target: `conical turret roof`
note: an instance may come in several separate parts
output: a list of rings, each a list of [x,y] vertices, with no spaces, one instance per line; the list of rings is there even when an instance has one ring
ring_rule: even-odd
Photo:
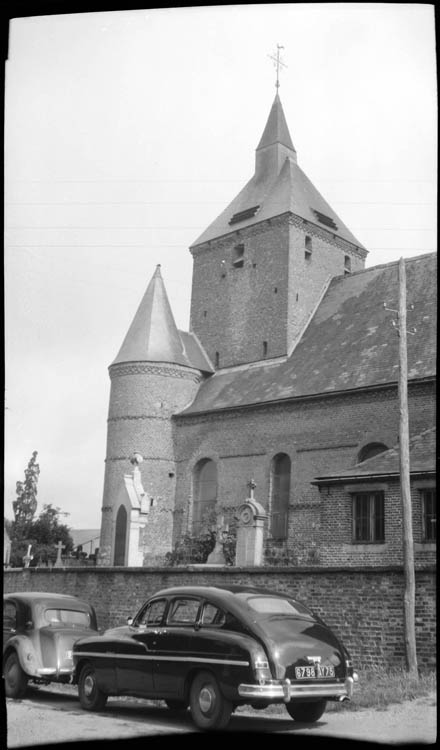
[[[158,265],[144,295],[117,356],[112,364],[137,361],[174,363],[189,366],[180,335],[175,322],[161,274],[160,265]]]
[[[112,365],[131,362],[159,362],[182,365],[205,372],[213,372],[213,367],[197,337],[192,333],[178,330],[172,312],[161,273],[161,268],[158,264],[139,306],[117,356]]]
[[[268,119],[256,151],[255,174],[227,207],[198,238],[192,245],[193,247],[282,214],[290,212],[322,228],[364,250],[362,245],[344,224],[297,164],[297,154],[292,142],[278,92],[273,102]]]

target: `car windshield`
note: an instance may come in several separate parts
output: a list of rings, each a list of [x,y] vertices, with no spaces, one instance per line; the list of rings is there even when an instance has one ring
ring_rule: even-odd
[[[74,610],[47,608],[44,613],[44,620],[50,625],[55,626],[78,627],[90,627],[90,616],[88,612]]]
[[[259,614],[276,615],[285,615],[306,617],[310,619],[314,619],[312,613],[303,605],[298,602],[288,598],[265,596],[255,596],[247,598],[247,603],[250,608]]]

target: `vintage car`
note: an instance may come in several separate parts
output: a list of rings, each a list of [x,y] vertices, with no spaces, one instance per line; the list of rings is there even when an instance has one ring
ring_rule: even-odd
[[[3,670],[5,693],[10,698],[21,698],[25,694],[28,682],[42,683],[71,681],[73,676],[72,646],[77,639],[97,632],[97,623],[95,611],[89,604],[72,596],[41,592],[6,593],[3,598]]]
[[[255,708],[266,708],[269,704],[284,703],[289,715],[297,721],[315,722],[325,712],[326,702],[350,699],[356,677],[348,651],[326,625],[305,606],[288,595],[267,590],[243,586],[216,587],[186,586],[161,590],[146,601],[134,618],[128,618],[127,624],[78,641],[72,649],[80,703],[85,710],[98,711],[104,708],[108,696],[125,695],[164,700],[171,710],[186,710],[189,706],[193,722],[200,730],[222,729],[228,724],[232,711],[239,706],[249,704]]]

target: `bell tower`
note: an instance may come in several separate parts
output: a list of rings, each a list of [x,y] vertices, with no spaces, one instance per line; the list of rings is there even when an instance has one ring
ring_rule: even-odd
[[[297,153],[291,138],[279,95],[277,78],[277,92],[266,124],[256,150],[254,175],[239,193],[193,244],[190,249],[193,256],[193,271],[190,328],[200,341],[216,369],[270,360],[280,361],[290,355],[326,289],[332,277],[363,269],[367,252],[325,200],[298,165]]]

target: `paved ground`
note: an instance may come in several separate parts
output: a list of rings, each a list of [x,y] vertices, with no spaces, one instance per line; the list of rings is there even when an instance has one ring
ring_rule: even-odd
[[[194,740],[206,738],[205,734],[196,732],[188,713],[182,716],[173,715],[163,704],[124,698],[110,699],[106,710],[98,714],[84,712],[79,706],[75,688],[68,686],[53,686],[43,689],[31,689],[23,701],[7,700],[7,748],[15,748],[97,740],[124,740],[123,749],[132,744],[131,740],[148,736],[148,743],[166,735],[180,736],[191,733]],[[306,725],[293,722],[287,715],[276,716],[264,711],[249,713],[241,710],[232,716],[227,732],[257,734],[277,733],[277,745],[284,735],[297,744],[301,737],[309,746],[312,738],[327,743],[334,737],[338,747],[346,741],[351,741],[388,744],[430,744],[436,742],[436,697],[433,692],[429,697],[390,706],[384,710],[327,711],[317,724]]]

